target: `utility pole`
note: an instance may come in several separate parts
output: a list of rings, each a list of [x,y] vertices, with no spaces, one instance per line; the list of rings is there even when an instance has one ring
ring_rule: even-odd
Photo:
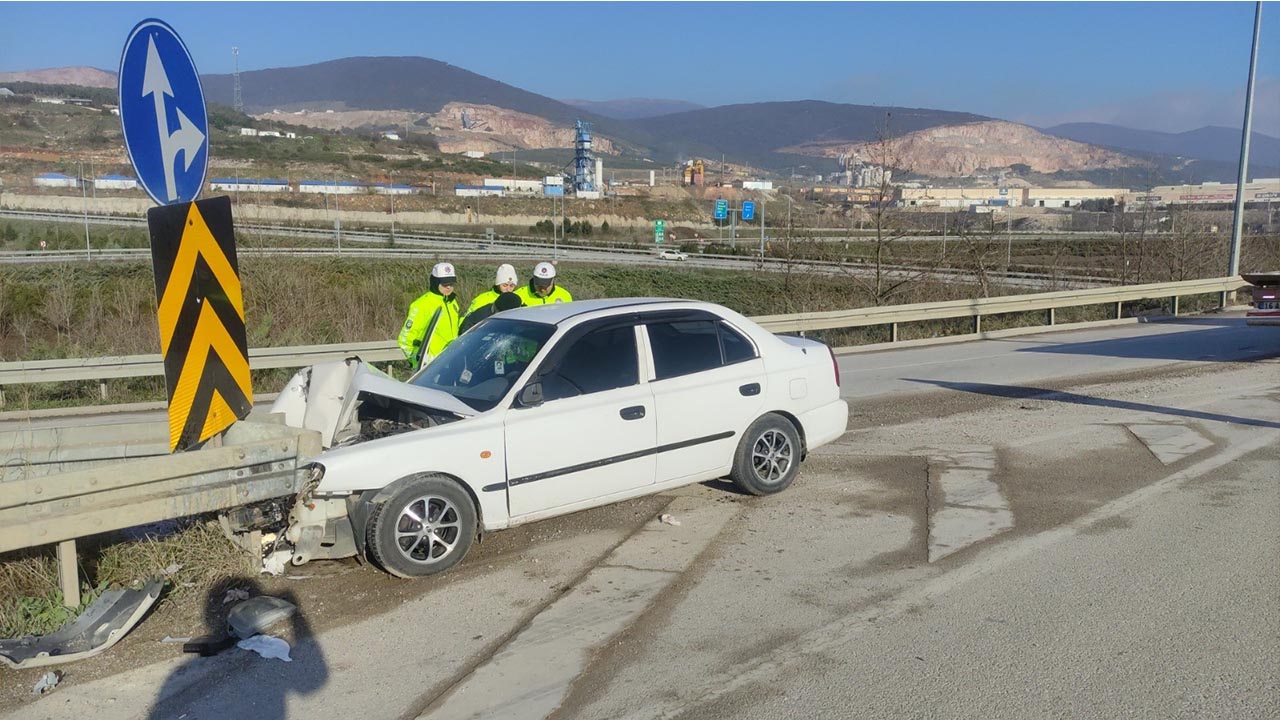
[[[740,207],[738,208],[730,208],[731,230],[731,247],[736,250],[736,220],[740,211]]]
[[[85,186],[85,179],[83,171],[83,161],[79,165],[80,182],[82,189],[82,200],[85,231],[86,245],[86,260],[91,260],[91,253],[89,227],[87,212],[87,198]]]
[[[391,243],[394,244],[395,240],[395,201],[394,203],[395,194],[394,173],[389,171],[389,190],[391,206],[391,224],[390,235]]]
[[[761,199],[760,206],[761,213],[760,220],[761,231],[760,256],[763,259],[765,250],[765,202]]]
[[[1228,276],[1234,277],[1239,274],[1240,250],[1244,210],[1244,197],[1246,186],[1252,119],[1252,110],[1260,29],[1260,21],[1262,4],[1260,0],[1255,7],[1254,29],[1245,102],[1245,110],[1234,212],[1229,261]]]

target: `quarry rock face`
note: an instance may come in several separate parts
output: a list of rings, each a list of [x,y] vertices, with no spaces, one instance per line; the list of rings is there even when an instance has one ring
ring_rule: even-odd
[[[925,129],[890,139],[882,149],[877,142],[856,142],[828,141],[802,144],[778,150],[820,157],[837,157],[842,154],[858,155],[866,164],[879,165],[881,156],[888,154],[892,165],[923,175],[938,177],[963,177],[985,169],[1005,168],[1017,164],[1026,164],[1033,171],[1044,173],[1109,169],[1144,165],[1144,161],[1116,152],[1074,141],[1047,135],[1025,125],[1001,121],[989,121]]]

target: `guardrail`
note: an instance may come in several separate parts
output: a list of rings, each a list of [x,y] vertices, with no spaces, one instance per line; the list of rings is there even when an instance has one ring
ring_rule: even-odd
[[[169,456],[165,423],[133,423],[78,427],[37,428],[0,433],[5,462],[0,468],[0,553],[40,545],[57,544],[59,579],[65,603],[72,608],[80,605],[76,540],[81,537],[171,519],[232,508],[299,492],[307,481],[306,462],[321,451],[320,433],[271,423],[243,422],[233,425],[215,446]]]
[[[891,325],[891,341],[896,341],[898,324],[907,322],[969,317],[974,319],[973,334],[982,333],[981,319],[985,316],[1042,310],[1048,310],[1046,325],[1051,326],[1056,322],[1054,311],[1062,308],[1115,303],[1115,318],[1121,317],[1123,303],[1151,299],[1173,299],[1173,315],[1179,312],[1178,297],[1214,293],[1219,295],[1219,306],[1226,306],[1227,295],[1250,285],[1238,277],[1221,278],[1117,287],[1099,288],[988,298],[865,308],[794,315],[775,315],[752,318],[764,327],[774,332],[797,332],[878,325]]]
[[[1178,297],[1214,293],[1220,295],[1219,304],[1225,306],[1228,294],[1249,286],[1242,278],[1234,277],[1044,293],[832,311],[753,317],[755,321],[774,333],[799,332],[889,324],[891,341],[898,341],[898,325],[908,322],[966,317],[974,319],[973,334],[982,333],[982,317],[991,315],[1047,310],[1047,327],[1056,324],[1055,311],[1062,308],[1101,304],[1116,304],[1116,318],[1121,316],[1123,303],[1149,299],[1173,299],[1173,314],[1178,314]],[[158,354],[146,355],[8,362],[0,363],[0,386],[35,383],[79,381],[164,375],[162,357]],[[393,341],[382,341],[306,346],[249,349],[250,368],[260,369],[300,367],[357,355],[369,362],[402,361],[402,353]]]

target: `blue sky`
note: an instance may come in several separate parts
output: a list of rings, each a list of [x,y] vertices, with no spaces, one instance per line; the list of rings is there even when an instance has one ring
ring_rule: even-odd
[[[438,59],[546,96],[598,100],[631,97],[677,98],[709,105],[800,99],[960,110],[1040,125],[1089,120],[1178,132],[1207,124],[1240,125],[1255,4],[1243,2],[1041,3],[773,3],[767,2],[665,3],[310,3],[0,3],[0,71],[83,65],[115,70],[124,40],[136,21],[155,16],[172,24],[189,45],[201,73],[231,72],[231,46],[239,45],[241,70],[291,66],[359,55],[417,55]],[[1280,4],[1264,5],[1255,115],[1255,129],[1280,136]]]

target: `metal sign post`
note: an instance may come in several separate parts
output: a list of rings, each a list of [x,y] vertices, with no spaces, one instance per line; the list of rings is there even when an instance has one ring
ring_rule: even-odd
[[[230,200],[226,196],[199,201],[208,167],[208,123],[202,85],[190,53],[174,29],[159,19],[146,19],[133,28],[122,51],[118,76],[119,111],[128,155],[143,188],[158,205],[147,212],[158,307],[158,320],[169,402],[170,451],[193,449],[247,416],[253,404],[243,301],[238,271]]]

